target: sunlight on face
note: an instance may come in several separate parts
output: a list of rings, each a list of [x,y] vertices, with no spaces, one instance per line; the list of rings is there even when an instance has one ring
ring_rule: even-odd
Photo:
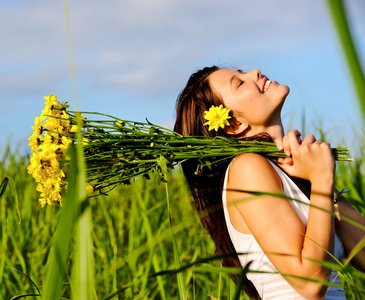
[[[240,70],[226,69],[221,69],[216,71],[209,76],[209,82],[212,88],[222,99],[225,106],[231,110],[235,121],[242,123],[248,123],[252,128],[256,127],[261,129],[274,123],[281,122],[280,112],[285,99],[289,92],[289,88],[285,85],[282,85],[275,81],[272,82],[256,68],[250,72],[246,73]]]

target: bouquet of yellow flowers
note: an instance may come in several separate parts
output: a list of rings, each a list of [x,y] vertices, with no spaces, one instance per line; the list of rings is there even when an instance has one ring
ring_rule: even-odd
[[[66,102],[58,102],[57,97],[52,94],[45,98],[45,107],[40,116],[35,118],[34,132],[29,139],[32,154],[28,171],[34,178],[37,184],[37,190],[41,193],[40,202],[42,206],[58,204],[62,205],[63,195],[67,188],[67,173],[68,163],[70,159],[67,154],[67,149],[71,144],[76,142],[77,118],[81,119],[82,142],[86,161],[87,191],[89,196],[106,193],[118,184],[129,184],[133,178],[140,175],[149,178],[151,172],[155,174],[156,181],[165,181],[164,177],[168,170],[189,159],[197,159],[199,163],[197,171],[201,171],[203,167],[211,167],[212,165],[231,158],[239,154],[251,152],[258,153],[273,157],[285,157],[284,151],[279,151],[274,143],[251,141],[239,141],[220,136],[214,138],[202,137],[184,136],[155,124],[123,120],[112,116],[94,112],[77,112],[68,110],[69,106]],[[337,160],[351,160],[343,156],[348,154],[348,148],[335,148],[333,152]],[[212,119],[207,122],[209,126],[216,127],[221,126],[222,121],[210,112]]]
[[[40,116],[35,118],[35,125],[31,127],[34,131],[32,135],[29,139],[29,144],[32,154],[30,158],[30,164],[28,167],[28,171],[34,178],[37,184],[37,189],[41,194],[40,202],[43,207],[47,204],[62,203],[62,198],[61,191],[67,187],[66,175],[67,169],[67,165],[63,165],[63,161],[68,159],[66,153],[69,145],[72,143],[72,135],[77,129],[75,125],[70,118],[66,111],[69,106],[66,102],[59,103],[56,97],[52,94],[46,98],[45,107]]]

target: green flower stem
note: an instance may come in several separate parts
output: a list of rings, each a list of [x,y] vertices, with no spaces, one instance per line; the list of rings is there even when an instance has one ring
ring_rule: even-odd
[[[90,113],[69,111],[65,111],[71,119],[71,124],[75,124],[75,116],[79,114],[96,115],[106,117],[106,120],[100,120],[82,119],[82,134],[84,138],[84,151],[86,163],[87,182],[101,194],[108,192],[120,183],[129,183],[134,177],[143,175],[148,178],[151,172],[155,173],[157,181],[165,181],[164,176],[169,169],[190,159],[196,159],[198,163],[197,170],[202,171],[205,167],[210,168],[215,165],[244,153],[258,153],[270,157],[286,157],[284,152],[278,150],[275,143],[255,141],[242,141],[220,136],[214,138],[190,136],[183,136],[163,127],[149,123],[136,122],[123,120],[107,115],[99,113]],[[332,148],[335,160],[350,161],[351,159],[345,157],[348,153],[348,148]],[[75,137],[69,133],[65,133],[66,137],[77,143]],[[62,135],[64,133],[54,132]]]

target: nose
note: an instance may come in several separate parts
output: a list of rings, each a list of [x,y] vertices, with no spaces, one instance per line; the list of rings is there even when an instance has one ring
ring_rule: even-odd
[[[255,69],[250,72],[252,76],[253,81],[254,80],[258,80],[261,79],[262,75],[260,70],[259,69]]]

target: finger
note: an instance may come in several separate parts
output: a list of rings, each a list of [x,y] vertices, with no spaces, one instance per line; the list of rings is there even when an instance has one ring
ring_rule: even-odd
[[[303,144],[311,144],[316,141],[316,137],[315,139],[314,135],[310,134],[306,136],[302,143]]]
[[[321,147],[325,148],[326,149],[331,153],[332,156],[333,154],[333,153],[331,149],[331,146],[329,142],[323,142],[322,144],[321,142]]]
[[[287,136],[287,143],[289,147],[290,152],[292,155],[293,151],[294,151],[300,147],[300,143],[298,139],[299,136],[300,138],[300,133],[296,130],[292,130]]]
[[[291,130],[283,139],[283,143],[284,151],[287,156],[290,156],[291,154],[290,141],[295,138],[296,139],[298,144],[301,144],[301,134],[298,130],[294,129],[295,130]]]
[[[283,138],[281,137],[279,137],[275,139],[276,147],[277,145],[278,150],[282,150],[284,149],[283,144]]]
[[[291,157],[287,157],[285,158],[278,158],[278,163],[281,165],[285,165],[283,164],[290,166],[292,166],[294,163],[293,159]]]
[[[297,138],[298,140],[298,142],[301,136],[301,133],[296,129],[294,129],[292,130],[288,133],[288,135],[291,134],[295,135]]]
[[[286,155],[289,156],[291,155],[290,147],[289,143],[288,136],[284,136],[283,141],[283,149]]]
[[[292,158],[290,157],[286,157],[288,158],[284,158],[283,163],[287,164],[288,165],[292,166],[294,162]]]
[[[293,169],[293,166],[289,164],[283,163],[279,163],[280,168],[286,172],[286,173],[290,174],[292,169]]]

